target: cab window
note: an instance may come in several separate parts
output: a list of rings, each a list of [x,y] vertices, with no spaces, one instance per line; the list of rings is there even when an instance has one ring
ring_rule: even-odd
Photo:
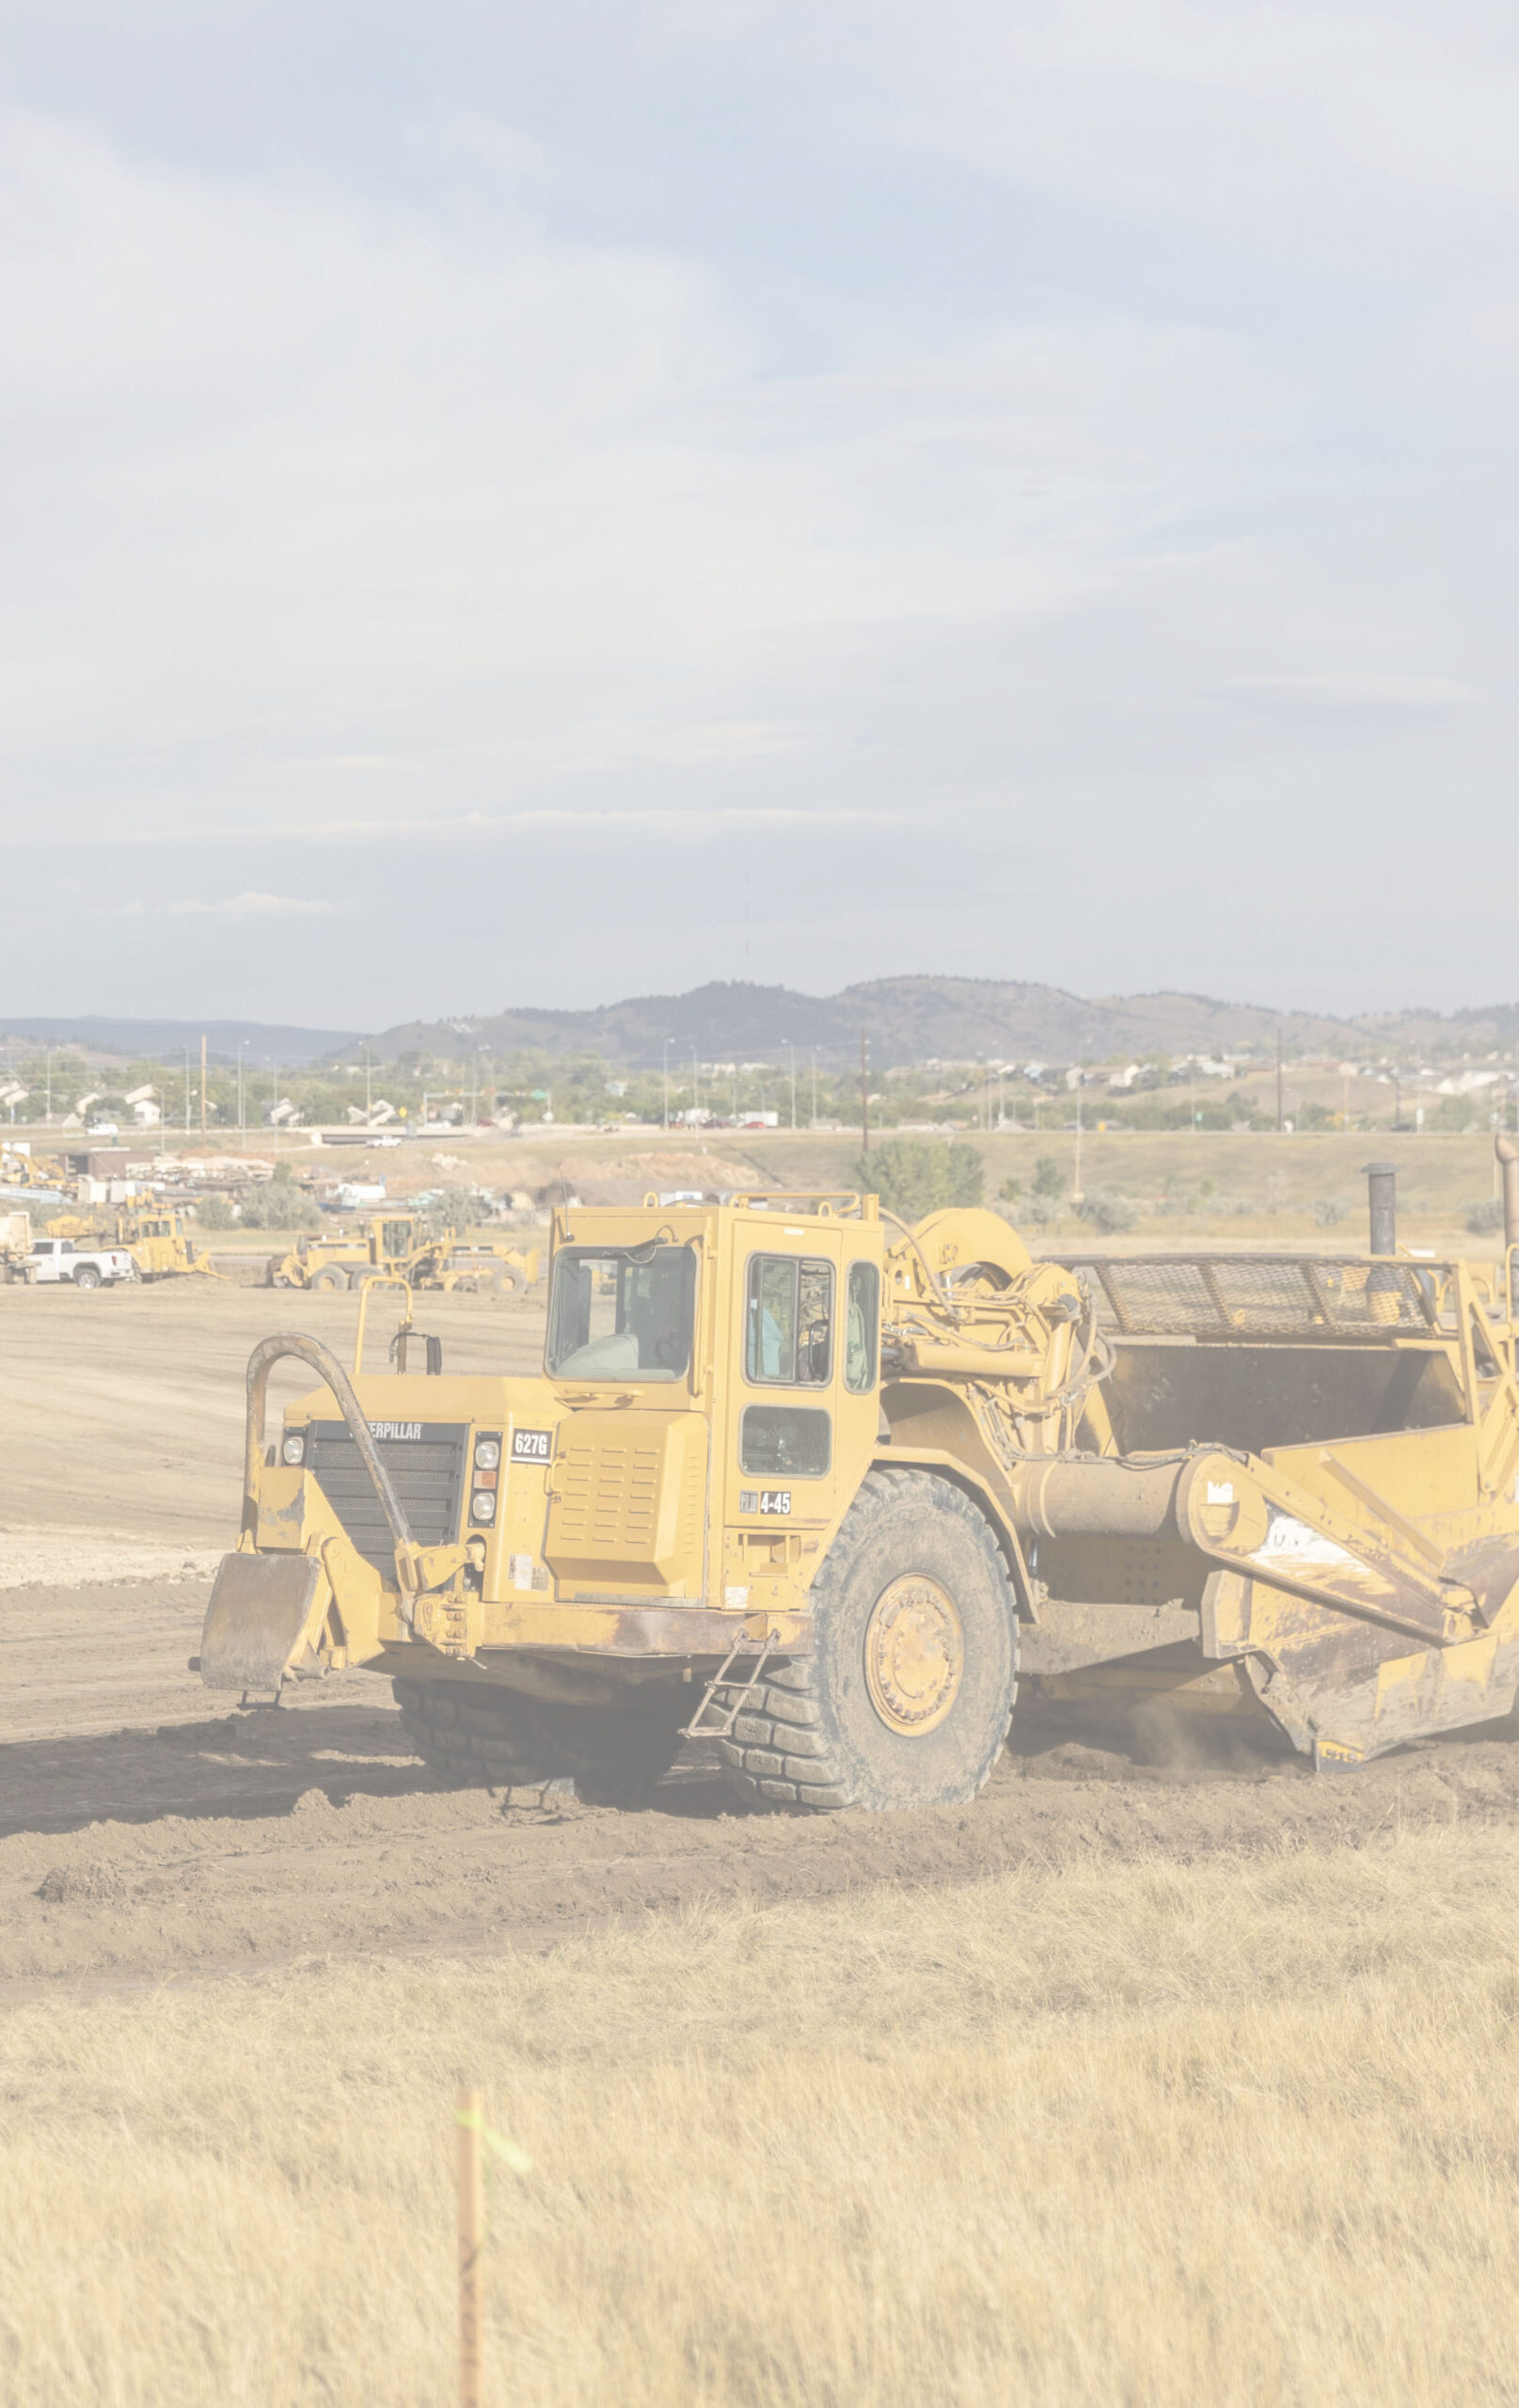
[[[563,1247],[555,1255],[546,1366],[551,1377],[672,1381],[685,1376],[690,1361],[695,1321],[696,1260],[691,1246],[658,1243],[630,1249]]]
[[[865,1393],[876,1385],[879,1307],[879,1274],[875,1264],[856,1261],[848,1267],[845,1327],[845,1386],[853,1393]]]
[[[751,1259],[748,1277],[746,1370],[752,1383],[791,1386],[823,1386],[831,1381],[832,1370],[833,1273],[829,1262],[801,1258],[757,1255]]]

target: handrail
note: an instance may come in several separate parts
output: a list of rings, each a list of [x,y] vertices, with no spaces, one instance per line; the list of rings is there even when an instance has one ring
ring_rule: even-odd
[[[841,1188],[817,1190],[737,1190],[724,1193],[720,1200],[725,1205],[741,1208],[796,1208],[812,1205],[824,1208],[816,1217],[835,1217],[830,1208],[838,1205],[854,1208],[860,1218],[870,1217],[863,1212],[866,1191]]]
[[[299,1358],[314,1370],[331,1391],[376,1493],[396,1549],[398,1575],[416,1545],[401,1502],[347,1375],[331,1351],[315,1339],[297,1332],[269,1336],[255,1346],[247,1363],[245,1479],[242,1531],[256,1538],[258,1520],[258,1475],[263,1456],[267,1386],[275,1363],[288,1357]]]
[[[360,1282],[360,1296],[355,1349],[354,1377],[361,1376],[368,1303],[372,1290],[391,1285],[400,1288],[407,1299],[405,1315],[401,1326],[403,1332],[411,1329],[413,1314],[413,1292],[408,1282],[398,1274],[382,1272],[368,1272]]]

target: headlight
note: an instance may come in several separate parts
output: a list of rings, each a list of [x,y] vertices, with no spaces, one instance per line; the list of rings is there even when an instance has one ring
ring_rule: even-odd
[[[478,1469],[492,1470],[498,1466],[500,1459],[500,1442],[494,1438],[481,1438],[476,1441],[474,1459]]]
[[[284,1463],[289,1465],[298,1465],[304,1462],[306,1448],[306,1437],[304,1433],[293,1433],[286,1435],[283,1441],[282,1455]]]
[[[475,1492],[471,1499],[471,1519],[475,1522],[487,1525],[493,1523],[496,1511],[496,1497],[489,1491],[481,1490]]]

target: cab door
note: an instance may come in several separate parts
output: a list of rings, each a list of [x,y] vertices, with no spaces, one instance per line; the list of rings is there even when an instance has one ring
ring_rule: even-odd
[[[867,1238],[860,1269],[862,1228],[819,1218],[790,1224],[742,1228],[734,1270],[724,1466],[724,1603],[781,1604],[783,1589],[808,1585],[823,1547],[868,1466],[878,1425],[878,1268]]]

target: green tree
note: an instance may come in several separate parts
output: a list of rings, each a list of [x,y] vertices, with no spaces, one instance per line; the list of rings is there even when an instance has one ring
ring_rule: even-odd
[[[1052,1202],[1064,1196],[1066,1190],[1065,1178],[1054,1157],[1046,1154],[1038,1157],[1036,1163],[1033,1179],[1033,1192],[1035,1196]]]
[[[1100,1234],[1116,1234],[1131,1230],[1136,1226],[1139,1215],[1133,1201],[1120,1191],[1093,1188],[1086,1191],[1077,1208],[1079,1217]]]
[[[478,1224],[485,1209],[475,1190],[462,1185],[451,1185],[441,1190],[427,1208],[426,1218],[430,1231],[436,1232],[449,1227],[461,1236]]]
[[[979,1149],[966,1143],[939,1146],[917,1140],[892,1137],[857,1158],[851,1172],[853,1183],[864,1191],[878,1194],[884,1208],[910,1224],[941,1208],[975,1206],[983,1200],[985,1185],[985,1162]]]
[[[245,1228],[277,1231],[310,1230],[322,1227],[322,1215],[314,1200],[300,1190],[291,1179],[280,1180],[277,1174],[268,1183],[245,1190],[240,1218]]]

